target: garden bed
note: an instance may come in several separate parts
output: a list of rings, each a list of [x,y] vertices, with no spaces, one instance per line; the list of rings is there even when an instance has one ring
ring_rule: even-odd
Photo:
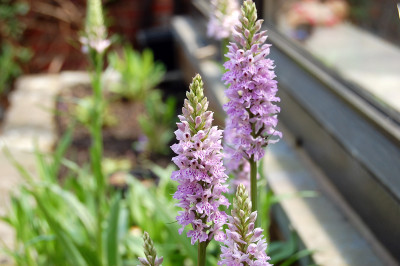
[[[104,158],[118,161],[119,160],[129,161],[131,169],[145,167],[149,160],[165,168],[171,161],[173,155],[171,150],[169,154],[164,155],[158,154],[144,154],[141,150],[143,134],[139,124],[137,118],[145,113],[144,102],[118,98],[113,94],[108,92],[104,95],[108,102],[107,113],[108,121],[102,130],[103,138]],[[90,96],[92,92],[90,85],[81,83],[71,87],[62,89],[57,98],[56,107],[56,124],[58,139],[60,139],[76,119],[73,114],[76,107],[77,100]],[[78,122],[73,131],[71,144],[67,152],[66,157],[82,165],[89,162],[89,150],[91,143],[90,135],[88,130],[83,124]],[[182,80],[174,80],[169,82],[163,82],[160,87],[164,94],[164,98],[169,96],[173,96],[177,98],[177,104],[176,117],[180,112],[179,106],[182,106],[184,95],[186,88]],[[175,141],[173,138],[170,144],[171,146]]]

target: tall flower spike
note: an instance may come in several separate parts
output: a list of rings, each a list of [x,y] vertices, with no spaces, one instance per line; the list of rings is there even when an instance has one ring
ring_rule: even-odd
[[[231,154],[231,158],[235,161],[240,162],[241,158],[252,159],[258,162],[264,155],[264,147],[279,140],[270,138],[274,136],[281,137],[281,133],[275,129],[278,121],[277,114],[281,109],[273,103],[281,100],[276,96],[277,88],[277,81],[275,80],[274,65],[272,60],[265,58],[269,53],[270,44],[264,44],[267,38],[266,31],[260,31],[263,20],[257,20],[257,11],[254,3],[250,0],[246,0],[243,4],[242,9],[242,14],[240,18],[240,24],[236,26],[233,36],[236,43],[232,43],[228,46],[229,52],[225,55],[230,59],[223,66],[228,70],[221,79],[231,86],[225,92],[230,101],[224,105],[224,109],[228,114],[226,122],[225,134],[230,134],[225,138],[232,141],[228,144],[235,152]]]
[[[95,50],[98,53],[102,53],[111,45],[111,41],[107,39],[107,34],[106,29],[104,25],[103,13],[102,11],[101,0],[87,0],[87,10],[84,36],[79,37],[82,44],[82,51],[87,53],[91,50]]]
[[[200,75],[196,75],[190,85],[190,91],[186,93],[187,98],[184,102],[184,106],[182,110],[183,115],[179,115],[180,123],[177,123],[178,128],[175,132],[178,143],[171,146],[172,150],[177,154],[172,160],[180,169],[173,172],[171,178],[179,183],[177,190],[174,195],[174,198],[180,200],[178,205],[184,209],[178,213],[177,220],[182,227],[179,231],[181,234],[186,225],[191,225],[193,229],[188,231],[187,236],[191,238],[192,246],[196,241],[208,243],[213,237],[217,240],[222,240],[223,233],[219,230],[226,221],[226,216],[225,212],[218,210],[220,205],[229,206],[229,201],[221,194],[228,191],[227,186],[225,184],[227,177],[222,163],[221,144],[222,131],[218,130],[216,126],[212,126],[213,112],[207,111],[208,105],[207,99],[203,93],[203,84]]]
[[[158,258],[154,247],[153,242],[147,232],[144,232],[143,238],[144,240],[144,248],[145,258],[140,257],[138,258],[141,264],[137,266],[160,266],[163,261],[163,257]]]
[[[218,265],[236,266],[239,265],[248,265],[267,266],[272,265],[267,261],[271,259],[266,254],[267,244],[262,234],[263,230],[260,228],[255,228],[255,221],[257,216],[257,212],[251,212],[251,203],[244,185],[240,184],[237,189],[236,196],[234,199],[233,208],[231,212],[232,216],[228,216],[228,229],[226,229],[226,239],[221,247],[221,259],[218,263]]]
[[[218,40],[224,39],[225,38],[229,38],[232,34],[234,27],[239,21],[240,10],[239,5],[237,0],[211,0],[211,6],[210,19],[207,28],[207,32],[208,36],[213,37]]]

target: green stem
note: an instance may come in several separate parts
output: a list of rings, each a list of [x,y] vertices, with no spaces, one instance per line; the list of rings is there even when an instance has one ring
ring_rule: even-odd
[[[255,161],[253,156],[252,156],[249,161],[250,165],[250,177],[251,187],[250,185],[251,191],[251,196],[252,208],[252,212],[256,211],[258,210],[258,206],[257,189],[257,162]]]
[[[206,250],[208,242],[206,241],[202,242],[199,242],[198,247],[198,266],[205,266],[206,264]]]
[[[102,171],[101,162],[103,153],[102,134],[102,117],[104,102],[102,91],[102,84],[101,80],[103,61],[103,56],[100,54],[95,54],[94,63],[95,72],[93,76],[92,83],[95,105],[92,115],[92,123],[90,124],[90,128],[92,143],[90,148],[91,166],[96,183],[96,207],[97,229],[96,240],[98,256],[100,260],[100,265],[103,265],[104,258],[103,257],[103,245],[102,228],[103,214],[102,210],[105,199],[105,179]]]
[[[229,51],[229,50],[227,46],[229,45],[229,38],[225,38],[221,40],[221,44],[222,48],[221,46],[222,60],[222,64],[223,64],[229,59],[225,56]]]

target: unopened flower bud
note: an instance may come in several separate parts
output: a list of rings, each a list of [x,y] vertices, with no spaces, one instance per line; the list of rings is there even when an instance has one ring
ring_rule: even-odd
[[[247,29],[245,29],[244,34],[245,37],[248,38],[250,34],[250,31]]]
[[[260,228],[254,228],[254,222],[246,223],[256,216],[243,209],[243,205],[237,204],[240,202],[247,202],[248,194],[243,184],[240,184],[237,189],[235,200],[231,214],[228,218],[228,230],[226,230],[226,238],[224,241],[224,246],[221,247],[222,254],[221,255],[221,259],[218,263],[218,265],[229,265],[233,261],[237,261],[237,258],[246,258],[247,265],[260,265],[271,266],[267,261],[271,259],[266,254],[267,245],[264,239],[262,239],[262,234],[263,230]],[[238,219],[237,214],[243,218],[242,215],[248,215],[243,219]],[[235,224],[231,224],[233,220]],[[239,231],[238,228],[242,228]]]
[[[141,262],[140,266],[161,266],[162,260],[163,262],[163,257],[158,258],[154,247],[153,242],[147,232],[144,232],[143,238],[144,240],[144,250],[145,258],[140,257],[137,259]]]

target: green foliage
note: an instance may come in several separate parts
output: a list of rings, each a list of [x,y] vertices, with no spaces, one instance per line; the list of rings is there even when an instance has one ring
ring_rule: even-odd
[[[13,80],[22,73],[21,64],[25,63],[31,58],[31,54],[30,50],[19,45],[18,42],[24,30],[24,24],[20,21],[19,16],[24,15],[28,12],[29,8],[27,3],[8,0],[2,0],[0,4],[0,70],[0,93],[6,92],[12,85]]]
[[[39,170],[37,179],[33,177],[15,161],[16,166],[20,169],[27,182],[12,199],[11,209],[8,216],[1,218],[16,230],[16,249],[7,251],[13,256],[17,265],[137,265],[136,257],[143,256],[142,239],[142,231],[148,231],[152,238],[159,254],[164,257],[164,265],[193,265],[197,258],[197,247],[190,244],[190,239],[186,237],[185,232],[181,235],[177,234],[180,225],[176,223],[175,218],[179,209],[172,198],[172,194],[176,189],[176,184],[170,178],[173,166],[164,169],[157,166],[152,167],[153,171],[160,179],[158,186],[147,187],[135,178],[128,178],[129,188],[123,199],[119,191],[110,190],[108,199],[102,207],[105,216],[101,222],[104,245],[104,258],[99,258],[94,243],[96,236],[96,215],[97,211],[96,186],[93,178],[86,167],[81,168],[71,161],[61,160],[71,171],[71,175],[67,177],[61,186],[53,171],[59,168],[60,163],[58,154],[47,158],[43,154],[36,153]],[[216,265],[216,258],[208,255],[209,265]],[[209,250],[215,254],[219,246],[215,246]],[[60,154],[65,149],[59,149]]]
[[[16,230],[16,248],[9,252],[14,258],[17,265],[122,265],[123,261],[133,259],[123,252],[124,241],[128,232],[129,218],[127,206],[127,202],[121,198],[119,191],[112,191],[109,198],[105,200],[101,210],[105,214],[101,222],[101,232],[104,250],[104,257],[98,257],[97,246],[93,244],[96,238],[97,230],[97,189],[93,178],[87,168],[81,168],[74,163],[61,158],[71,140],[71,133],[68,133],[61,142],[53,156],[47,157],[40,153],[36,153],[38,176],[34,178],[20,165],[13,159],[14,163],[26,180],[26,185],[12,198],[11,211],[2,219]],[[66,178],[63,186],[59,182],[57,176],[61,161],[71,169],[71,175]]]
[[[170,151],[168,143],[171,141],[174,135],[173,130],[174,122],[176,122],[175,114],[176,106],[176,99],[170,96],[164,103],[162,99],[162,93],[158,90],[153,90],[148,96],[145,101],[146,114],[138,117],[138,122],[143,133],[144,133],[148,140],[146,144],[145,150],[150,153],[167,155]]]
[[[77,103],[75,107],[72,115],[76,118],[76,120],[85,125],[90,126],[94,119],[94,115],[96,102],[93,96],[89,96],[77,100]],[[101,117],[101,124],[104,126],[111,126],[116,124],[117,120],[109,111],[107,102],[103,101],[102,103],[98,103],[104,105],[99,108],[102,112]]]
[[[0,21],[2,21],[0,28],[0,33],[2,37],[10,39],[18,39],[22,34],[26,26],[20,21],[19,16],[25,15],[29,10],[29,6],[27,2],[18,1],[10,0],[2,0],[0,3]]]
[[[161,81],[165,73],[165,67],[160,62],[154,62],[154,59],[152,51],[148,49],[144,50],[142,54],[134,50],[130,47],[125,47],[121,58],[116,52],[110,54],[108,59],[112,67],[121,74],[121,83],[115,84],[110,90],[117,94],[121,97],[133,100],[143,100],[151,90],[157,86]]]
[[[138,116],[138,122],[143,133],[147,139],[144,147],[138,149],[143,149],[146,155],[151,154],[157,154],[166,155],[170,152],[168,144],[173,137],[173,124],[176,120],[175,116],[176,104],[176,100],[170,97],[163,103],[161,91],[154,89],[161,81],[165,73],[165,68],[161,63],[155,62],[151,50],[147,49],[140,53],[134,50],[130,47],[125,47],[121,57],[115,52],[110,54],[108,58],[111,66],[120,73],[122,81],[111,86],[110,90],[123,98],[131,100],[144,101],[146,109],[146,114]],[[135,143],[136,147],[141,143]]]
[[[17,47],[12,45],[8,43],[1,44],[0,53],[0,93],[6,92],[11,86],[13,80],[17,77],[22,74],[21,63],[27,62],[31,56],[29,49],[21,47]]]

